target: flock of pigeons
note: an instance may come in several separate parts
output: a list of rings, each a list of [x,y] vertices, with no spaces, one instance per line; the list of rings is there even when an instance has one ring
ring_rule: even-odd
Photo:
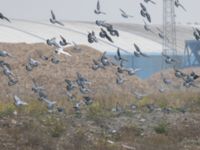
[[[76,112],[80,112],[81,105],[90,105],[93,101],[93,97],[85,96],[93,91],[88,87],[91,83],[90,81],[77,72],[77,78],[73,81],[65,78],[66,88],[66,95],[70,101],[74,102],[74,108]],[[101,57],[97,59],[93,59],[93,63],[92,68],[95,71],[99,69],[104,69],[110,66],[116,66],[116,83],[119,85],[123,84],[126,80],[124,72],[131,76],[135,75],[141,68],[128,68],[123,65],[127,60],[123,58],[121,52],[122,51],[119,47],[116,54],[113,59],[107,57],[106,52],[103,53]],[[82,50],[75,42],[69,43],[61,34],[59,42],[56,38],[51,38],[46,40],[47,45],[53,47],[54,51],[53,55],[49,56],[50,57],[40,55],[41,60],[47,60],[51,59],[51,62],[55,64],[59,64],[59,60],[58,55],[61,54],[68,56],[72,56],[68,52],[64,51],[64,47],[72,44],[75,50],[79,52]],[[177,78],[183,80],[183,86],[188,87],[198,87],[194,82],[200,77],[194,72],[187,74],[179,70],[175,67],[178,61],[170,56],[162,54],[166,64],[174,66],[174,73]],[[96,24],[100,29],[99,36],[107,40],[112,43],[114,42],[112,36],[120,37],[119,31],[114,28],[113,25],[101,20],[96,20]],[[32,91],[37,95],[38,99],[46,103],[49,110],[55,110],[56,102],[49,99],[44,87],[40,86],[31,76],[33,82]],[[7,77],[9,86],[12,86],[18,83],[17,76],[12,72],[11,65],[2,60],[1,59],[0,64],[0,68],[3,72],[3,74]],[[42,63],[30,57],[29,56],[25,69],[30,72]],[[144,4],[140,3],[141,10],[140,11],[141,16],[151,23],[151,16]],[[134,43],[135,50],[133,53],[135,57],[150,57],[143,53],[138,45]],[[50,23],[59,25],[64,26],[64,23],[58,20],[57,19],[53,11],[51,9],[51,18],[49,19]],[[89,32],[87,37],[89,43],[99,42],[96,36],[94,31]],[[15,106],[29,105],[21,99],[16,95],[14,95]],[[107,15],[101,9],[99,0],[98,0],[96,9],[94,11],[95,14],[100,15]],[[77,87],[82,95],[83,93],[83,99],[79,102],[73,92]],[[6,57],[15,58],[13,55],[4,50],[0,50],[0,57]],[[196,40],[200,40],[200,30],[194,27],[194,36]],[[133,16],[128,14],[124,10],[120,9],[121,16],[125,18],[132,18]],[[153,32],[150,27],[144,19],[144,29],[148,32]],[[146,94],[134,92],[135,97],[138,99],[142,99]],[[180,7],[186,11],[182,4],[177,0],[175,0],[175,5],[177,8]],[[162,76],[164,84],[168,85],[172,83],[171,80],[166,78]],[[9,22],[11,21],[0,12],[0,18]],[[162,31],[158,28],[159,32],[158,35],[162,40],[164,37]],[[153,0],[144,0],[145,3],[149,3],[156,4]],[[56,107],[59,112],[63,112],[65,110],[60,107]],[[158,90],[161,92],[165,92],[163,88]]]

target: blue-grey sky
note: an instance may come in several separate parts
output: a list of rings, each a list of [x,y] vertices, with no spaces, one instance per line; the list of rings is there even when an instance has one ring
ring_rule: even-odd
[[[102,16],[98,16],[93,13],[96,6],[97,0],[0,0],[0,11],[7,16],[12,18],[16,18],[34,20],[47,20],[50,15],[50,10],[53,9],[58,19],[65,20],[74,20],[89,21],[93,21],[97,19],[105,20],[111,22],[123,22],[142,23],[142,18],[139,13],[140,9],[139,3],[144,1],[142,0],[100,0],[101,4],[102,10],[108,14],[106,16],[100,15]],[[185,13],[181,8],[176,9],[177,17],[177,22],[187,23],[188,22],[200,22],[200,10],[199,8],[200,4],[200,0],[180,0],[187,10]],[[158,5],[149,4],[145,4],[152,17],[152,23],[162,23],[162,0],[154,0]],[[130,19],[125,19],[120,16],[119,8],[121,8],[130,14],[135,17]]]

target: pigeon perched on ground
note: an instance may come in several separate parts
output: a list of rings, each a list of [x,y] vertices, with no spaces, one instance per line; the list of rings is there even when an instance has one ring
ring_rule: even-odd
[[[95,32],[93,31],[91,32],[89,32],[88,35],[88,42],[91,43],[95,43],[93,42],[97,43],[98,41],[97,37],[95,36]]]
[[[101,14],[106,15],[106,13],[101,11],[101,8],[99,0],[97,2],[96,10],[95,8],[94,13],[98,15]]]
[[[113,40],[112,39],[102,27],[100,32],[99,35],[101,38],[105,38],[109,41],[113,43]]]
[[[166,78],[162,72],[161,74],[161,78],[164,84],[169,85],[172,83],[171,79]]]
[[[0,19],[5,20],[9,22],[12,22],[10,20],[1,13],[0,14]]]
[[[134,55],[137,57],[143,56],[144,57],[149,57],[147,55],[143,53],[137,44],[134,44],[135,50],[137,51],[134,51]]]
[[[121,13],[121,16],[125,18],[132,18],[134,17],[130,15],[125,12],[124,10],[120,9]]]
[[[14,104],[17,106],[24,106],[29,104],[27,103],[22,100],[17,96],[15,94],[14,99]]]
[[[175,5],[177,8],[180,7],[185,11],[187,11],[184,7],[180,2],[179,0],[175,0]]]
[[[64,26],[64,24],[56,19],[56,17],[52,9],[51,11],[51,15],[50,22],[53,24],[58,24],[62,26]]]
[[[147,3],[150,2],[153,4],[156,4],[156,2],[151,0],[145,0],[143,1]]]
[[[0,50],[0,57],[13,57],[11,54],[6,51],[2,50]]]

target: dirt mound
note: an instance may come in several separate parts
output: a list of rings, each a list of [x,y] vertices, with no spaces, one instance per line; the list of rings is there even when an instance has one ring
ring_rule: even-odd
[[[65,51],[66,51],[73,55],[70,57],[66,57],[63,55],[59,55],[61,63],[57,64],[53,64],[50,60],[46,61],[42,60],[39,55],[40,54],[47,56],[52,55],[53,49],[45,44],[26,44],[24,43],[12,44],[0,43],[0,49],[8,51],[17,58],[0,58],[10,64],[13,71],[18,77],[19,83],[13,86],[8,86],[8,81],[1,71],[0,74],[1,74],[0,78],[1,82],[0,87],[1,91],[0,96],[1,100],[11,99],[15,94],[20,96],[23,100],[24,99],[28,100],[37,98],[35,94],[31,90],[33,84],[31,78],[34,78],[39,85],[44,86],[47,92],[50,99],[57,101],[62,99],[66,99],[66,85],[64,81],[67,77],[67,79],[76,80],[76,72],[80,73],[85,77],[92,82],[90,87],[92,91],[90,95],[99,99],[108,99],[113,96],[116,97],[121,97],[121,99],[129,97],[132,99],[134,89],[141,90],[148,88],[148,85],[142,82],[141,80],[134,76],[128,77],[128,81],[124,84],[120,86],[116,84],[116,76],[115,74],[116,70],[116,66],[108,67],[104,70],[93,71],[91,67],[93,63],[92,60],[97,59],[101,56],[101,53],[90,47],[85,46],[81,44],[82,52],[77,52],[71,47],[66,48]],[[30,56],[34,59],[40,61],[39,67],[35,68],[30,72],[25,69],[26,65]],[[80,96],[78,89],[75,93],[79,98]]]

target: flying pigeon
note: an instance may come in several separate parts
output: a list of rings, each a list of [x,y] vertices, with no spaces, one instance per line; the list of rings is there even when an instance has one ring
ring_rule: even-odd
[[[66,88],[68,92],[70,92],[74,90],[77,86],[76,85],[73,81],[66,79],[65,80],[65,81],[67,84]]]
[[[14,104],[17,106],[24,106],[29,104],[27,103],[22,100],[17,96],[15,94],[14,99]]]
[[[149,26],[145,21],[146,20],[142,20],[144,21],[144,29],[147,31],[149,31],[153,33],[153,32]]]
[[[62,46],[66,46],[70,44],[71,43],[68,43],[64,37],[60,35],[61,40],[60,40],[59,44]]]
[[[56,103],[55,101],[50,101],[49,99],[45,98],[41,98],[41,100],[43,100],[46,104],[47,102],[47,108],[50,110],[52,110],[54,107]]]
[[[55,51],[55,53],[59,55],[62,54],[66,55],[67,56],[71,56],[67,51],[66,53],[62,47],[59,48],[56,48]]]
[[[102,27],[100,32],[99,35],[101,38],[105,38],[109,41],[113,43],[113,40],[112,39]]]
[[[184,7],[180,2],[179,0],[175,0],[175,5],[177,8],[180,7],[185,11],[187,11]]]
[[[144,57],[149,57],[147,55],[142,52],[137,44],[134,44],[135,50],[137,51],[134,51],[134,55],[137,57],[143,56]]]
[[[91,97],[85,96],[86,97],[82,97],[84,98],[83,102],[87,105],[91,105],[93,103],[93,99]]]
[[[5,20],[9,22],[12,22],[10,20],[1,13],[0,14],[0,19]]]
[[[60,48],[61,47],[59,43],[57,42],[55,37],[54,37],[50,39],[47,39],[46,41],[47,45],[57,47],[55,48]]]
[[[115,60],[120,61],[128,61],[126,59],[122,58],[120,50],[120,48],[118,48],[117,51],[117,55],[114,56]]]
[[[50,22],[53,24],[58,24],[62,26],[64,26],[64,24],[56,19],[56,17],[52,9],[51,11],[51,15]]]
[[[142,69],[138,68],[135,68],[137,69],[131,68],[124,68],[124,72],[125,70],[127,72],[129,76],[133,76],[134,75],[139,71]]]
[[[127,14],[124,10],[120,9],[121,13],[121,16],[125,18],[133,18],[133,16]]]
[[[106,15],[106,13],[101,11],[100,3],[99,0],[97,2],[96,10],[95,8],[94,13],[98,15],[101,14]]]
[[[67,91],[66,96],[67,96],[69,101],[76,101],[76,97],[73,95],[71,95],[73,94]]]
[[[151,0],[145,0],[143,1],[147,3],[150,2],[153,4],[156,4],[156,2]]]
[[[168,64],[173,64],[177,62],[176,60],[169,56],[165,54],[163,54],[161,55],[165,57],[165,63]]]
[[[93,43],[96,42],[97,44],[98,40],[96,36],[95,37],[95,32],[93,31],[91,32],[89,32],[88,35],[88,41],[89,43]]]
[[[73,49],[79,52],[82,50],[80,46],[79,46],[74,42],[72,42],[73,46]]]
[[[138,92],[133,92],[134,95],[137,100],[141,100],[146,96],[149,94],[142,94]]]
[[[93,63],[92,67],[93,70],[97,70],[97,69],[101,68],[105,69],[104,65],[100,62],[94,59],[93,60],[94,65]]]

